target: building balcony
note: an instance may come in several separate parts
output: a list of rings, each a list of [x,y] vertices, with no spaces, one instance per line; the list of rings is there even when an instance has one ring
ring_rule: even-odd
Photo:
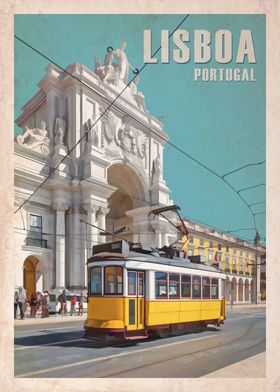
[[[225,272],[230,272],[230,269],[229,268],[225,268]]]
[[[250,276],[251,275],[250,272],[245,272],[245,275]]]
[[[38,238],[26,237],[25,240],[25,245],[28,246],[34,247],[47,248],[47,240],[42,239]]]
[[[239,270],[238,274],[240,275],[244,275],[244,271],[240,270]]]
[[[236,269],[232,269],[232,273],[235,273],[236,275],[237,271]]]

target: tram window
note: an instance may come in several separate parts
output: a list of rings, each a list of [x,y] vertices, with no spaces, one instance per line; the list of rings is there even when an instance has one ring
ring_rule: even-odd
[[[211,281],[211,298],[216,299],[220,298],[219,297],[219,286],[218,279],[216,279],[212,278]]]
[[[104,276],[105,287],[104,294],[112,294],[114,295],[123,293],[123,271],[122,267],[114,267],[116,266],[108,267],[110,266],[103,268],[105,269]]]
[[[156,272],[155,277],[155,294],[156,298],[167,298],[167,275],[166,273]]]
[[[136,295],[136,272],[130,272],[132,271],[128,272],[128,295]]]
[[[144,274],[143,272],[139,272],[138,275],[138,293],[140,296],[144,295]]]
[[[176,274],[169,274],[169,297],[172,298],[179,298],[180,296],[180,275]]]
[[[193,276],[192,281],[192,298],[201,298],[201,278],[196,276]]]
[[[191,276],[185,275],[181,275],[181,296],[184,297],[190,298],[191,296]]]
[[[101,294],[102,288],[102,277],[101,267],[94,267],[90,269],[90,294]]]
[[[205,298],[210,298],[210,278],[204,277],[202,279],[202,297]]]

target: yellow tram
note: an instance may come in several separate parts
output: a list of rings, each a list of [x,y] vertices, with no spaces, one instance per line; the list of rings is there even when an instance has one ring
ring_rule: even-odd
[[[156,251],[149,251],[122,241],[93,246],[93,256],[88,259],[88,315],[84,325],[86,337],[107,342],[119,338],[128,340],[137,339],[145,339],[151,336],[165,336],[179,334],[211,324],[218,325],[223,324],[226,317],[224,296],[225,274],[217,268],[200,263],[191,262],[187,259],[173,256],[171,258],[163,257]]]

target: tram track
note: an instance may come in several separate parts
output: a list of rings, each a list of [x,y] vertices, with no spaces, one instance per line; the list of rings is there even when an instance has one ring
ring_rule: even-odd
[[[223,359],[236,358],[236,356],[241,354],[241,353],[252,349],[260,345],[266,341],[265,337],[255,344],[251,346],[233,352],[225,355],[224,354]],[[165,377],[172,378],[177,378],[181,376],[182,370],[181,373],[177,372],[169,374]],[[186,370],[188,370],[188,372],[201,369],[201,362],[199,365],[193,366],[192,366]],[[211,349],[208,350],[208,349],[204,351],[210,351]],[[230,362],[233,363],[237,361],[235,361]],[[212,370],[216,370],[218,369],[214,369]],[[210,372],[205,373],[206,374]]]
[[[16,375],[16,377],[31,377],[55,372],[59,370],[65,371],[74,367],[87,366],[93,364],[100,364],[104,361],[122,359],[128,356],[135,355],[139,355],[146,352],[151,351],[163,350],[173,346],[191,344],[195,344],[199,341],[207,340],[210,342],[211,346],[207,348],[204,347],[198,350],[194,350],[170,357],[157,360],[153,360],[139,366],[139,365],[118,371],[113,373],[103,375],[99,377],[118,377],[123,374],[139,370],[142,370],[148,367],[162,364],[177,360],[184,357],[198,354],[208,352],[213,349],[219,347],[219,348],[229,346],[245,338],[249,335],[256,323],[260,321],[259,318],[250,324],[243,334],[239,334],[235,338],[228,341],[226,337],[220,337],[218,344],[216,335],[195,338],[184,342],[180,341],[173,342],[163,345],[154,345],[151,347],[141,348],[131,351],[127,351],[116,354],[109,355],[88,359],[83,361],[68,363],[63,365],[20,374]],[[84,347],[89,347],[92,342],[84,342],[80,344]],[[252,347],[248,346],[240,351],[248,350]],[[253,347],[262,343],[264,339],[252,346]],[[214,337],[216,341],[212,341]],[[175,377],[174,375],[169,377]]]
[[[164,359],[162,359],[145,364],[141,365],[142,366],[131,367],[122,372],[121,370],[116,373],[107,374],[101,377],[113,377],[118,375],[118,377],[122,374],[136,370],[138,370],[172,361],[184,358],[184,357],[207,352],[211,350],[216,349],[217,345],[216,344],[206,349],[204,348],[198,350],[189,352],[179,355],[174,356]],[[219,343],[219,348],[229,346],[242,339],[249,335],[254,325],[259,321],[257,320],[253,322],[244,334],[224,343]],[[241,350],[239,350],[231,355],[235,355],[243,351],[251,349],[265,341],[265,338],[264,338],[256,344],[247,347]],[[175,377],[177,376],[166,375],[166,377]],[[164,348],[164,346],[161,347]]]

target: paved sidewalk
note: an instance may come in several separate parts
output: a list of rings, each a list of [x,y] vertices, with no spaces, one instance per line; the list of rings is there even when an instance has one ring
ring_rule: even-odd
[[[14,325],[16,326],[45,324],[46,323],[52,323],[56,322],[60,323],[77,321],[81,320],[85,320],[87,316],[87,313],[83,314],[85,315],[79,316],[74,316],[66,315],[68,316],[54,315],[50,315],[49,317],[43,318],[39,316],[35,318],[26,317],[24,320],[14,320]]]
[[[255,304],[251,304],[253,303],[247,304],[233,304],[232,309],[253,309],[264,308],[266,307],[266,303],[264,302],[265,303]],[[226,304],[226,308],[229,309],[231,308],[230,304]]]
[[[266,378],[266,353],[264,352],[248,358],[244,360],[240,361],[208,374],[204,375],[203,378]]]

